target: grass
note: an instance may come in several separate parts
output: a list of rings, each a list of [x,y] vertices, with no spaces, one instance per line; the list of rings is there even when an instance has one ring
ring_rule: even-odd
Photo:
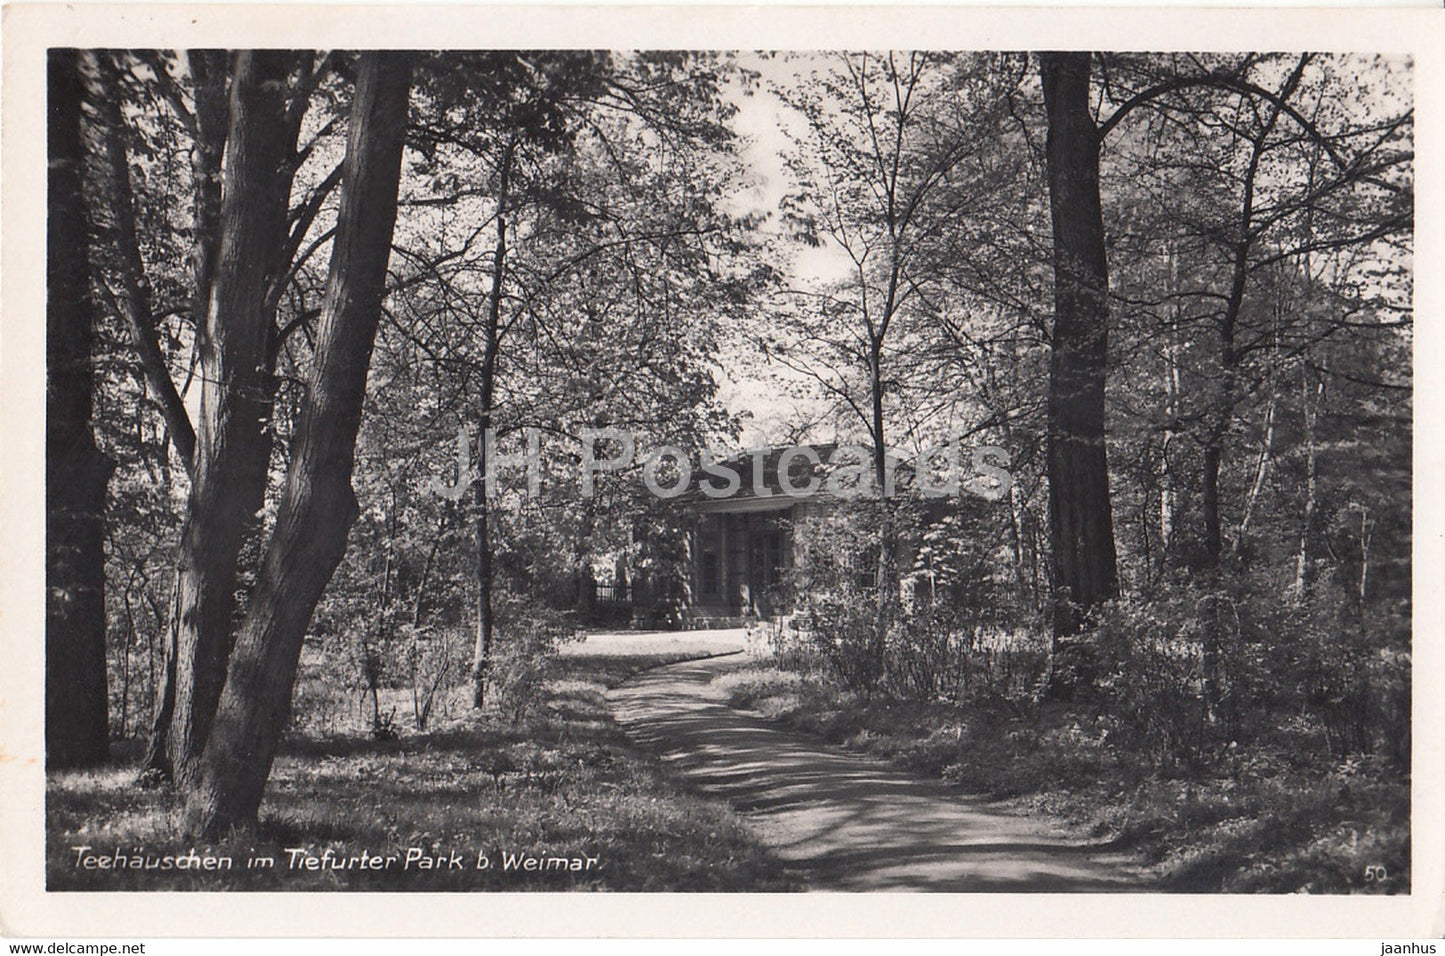
[[[1008,707],[870,700],[840,691],[817,673],[781,670],[761,662],[717,678],[731,703],[837,744],[881,756],[917,773],[953,782],[963,791],[996,799],[1015,813],[1055,815],[1085,828],[1097,838],[1137,852],[1165,892],[1218,892],[1409,893],[1409,775],[1376,759],[1329,760],[1318,740],[1289,727],[1277,739],[1237,754],[1209,771],[1144,766],[1134,752],[1110,739],[1106,724],[1081,708],[1050,707],[1034,718],[1014,713]]]
[[[624,632],[593,634],[584,642],[563,645],[556,666],[561,674],[582,673],[610,688],[642,671],[667,664],[735,653],[743,647],[735,633],[712,631],[658,633]]]
[[[604,698],[606,688],[634,670],[677,657],[674,648],[658,654],[637,647],[593,655],[576,649],[563,659],[535,715],[516,725],[492,716],[461,716],[427,732],[380,741],[363,732],[292,733],[277,758],[257,828],[208,845],[177,838],[178,804],[170,792],[137,788],[134,767],[124,760],[99,770],[52,773],[47,788],[48,888],[52,890],[261,890],[469,891],[473,890],[780,891],[800,888],[728,808],[686,792],[652,760],[631,747],[610,718]],[[230,856],[232,870],[87,870],[77,865],[77,845],[105,854]],[[375,870],[291,867],[290,848],[330,858],[397,857],[391,865]],[[531,870],[503,865],[505,855],[568,860],[567,865]],[[409,851],[446,865],[423,869],[405,858]],[[328,696],[312,684],[306,698],[313,707]],[[248,868],[247,860],[270,857],[274,868]],[[483,853],[491,866],[476,868]]]

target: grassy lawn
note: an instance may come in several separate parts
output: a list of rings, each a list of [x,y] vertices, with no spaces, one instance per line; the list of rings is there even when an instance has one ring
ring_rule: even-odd
[[[450,890],[779,891],[799,888],[727,807],[687,794],[651,760],[631,747],[610,718],[603,698],[607,686],[644,667],[680,658],[678,648],[619,642],[597,654],[575,645],[559,662],[541,707],[520,724],[462,713],[429,731],[380,741],[361,731],[322,734],[293,730],[275,764],[258,828],[212,845],[197,844],[175,837],[179,810],[170,792],[138,789],[128,760],[97,771],[52,773],[47,787],[48,889],[173,890],[177,889],[435,891]],[[82,845],[99,855],[156,859],[156,869],[88,869],[78,864]],[[230,870],[160,869],[166,856],[231,857]],[[327,696],[305,672],[308,707]],[[249,868],[248,860],[270,857],[272,868]],[[308,870],[307,858],[326,861]],[[352,864],[334,869],[335,858]]]
[[[610,688],[642,670],[671,663],[734,653],[745,648],[746,640],[740,631],[653,632],[614,632],[593,634],[583,641],[562,646],[557,665],[560,674],[582,674],[586,680],[595,680]]]
[[[1012,812],[1052,814],[1084,826],[1098,839],[1136,850],[1158,877],[1161,890],[1181,892],[1409,893],[1409,777],[1374,760],[1330,761],[1317,741],[1285,728],[1276,742],[1239,754],[1212,774],[1142,767],[1134,755],[1112,744],[1100,722],[1080,708],[1053,708],[1034,719],[1008,711],[941,703],[909,704],[866,699],[832,688],[818,675],[780,670],[764,663],[744,667],[716,679],[732,703],[829,741],[886,758],[915,772],[951,781],[967,792],[997,799]]]

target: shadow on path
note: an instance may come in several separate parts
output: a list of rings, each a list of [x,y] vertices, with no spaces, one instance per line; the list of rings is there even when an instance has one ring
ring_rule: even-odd
[[[663,666],[633,677],[607,695],[618,721],[635,742],[656,753],[702,792],[724,799],[746,815],[763,841],[805,876],[811,888],[830,890],[908,890],[1017,892],[1124,891],[1145,889],[1138,871],[1125,854],[1074,839],[1050,822],[1001,813],[974,799],[870,757],[848,753],[728,707],[721,694],[708,686],[713,677],[738,664],[735,656]]]

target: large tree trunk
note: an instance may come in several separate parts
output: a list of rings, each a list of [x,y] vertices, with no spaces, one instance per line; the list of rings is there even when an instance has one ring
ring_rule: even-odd
[[[1077,632],[1091,608],[1118,595],[1118,585],[1105,438],[1105,388],[1108,330],[1108,279],[1099,185],[1099,136],[1089,109],[1090,53],[1042,53],[1039,60],[1048,120],[1047,165],[1053,232],[1055,307],[1048,406],[1048,466],[1055,594],[1054,635],[1063,638]]]
[[[292,157],[294,137],[286,125],[288,79],[296,63],[295,54],[272,51],[237,53],[231,89],[229,128],[217,251],[208,310],[200,327],[203,382],[193,479],[179,553],[167,668],[168,683],[162,692],[145,769],[188,783],[207,737],[223,683],[231,644],[239,551],[263,504],[271,444],[268,432],[276,386],[267,361],[272,322],[264,306],[268,279],[285,241],[290,177],[284,172]]]
[[[191,50],[185,54],[192,81],[194,102],[195,138],[191,159],[194,229],[192,240],[192,311],[198,326],[208,310],[219,240],[223,191],[222,162],[227,132],[227,85],[229,77],[228,55],[220,50]]]
[[[52,50],[48,59],[47,389],[46,398],[46,682],[45,731],[47,767],[73,766],[99,763],[108,757],[108,705],[106,669],[103,536],[107,483],[115,465],[95,445],[92,427],[92,354],[94,314],[90,298],[87,220],[82,190],[83,143],[82,132],[83,84],[76,50]]]
[[[303,638],[317,602],[342,557],[357,505],[351,485],[355,443],[363,407],[367,372],[379,317],[394,223],[407,112],[410,66],[405,54],[367,53],[360,57],[346,154],[343,193],[316,355],[279,514],[252,602],[239,636],[212,731],[187,803],[187,823],[194,832],[214,833],[255,820],[278,742],[289,714],[291,694]]]

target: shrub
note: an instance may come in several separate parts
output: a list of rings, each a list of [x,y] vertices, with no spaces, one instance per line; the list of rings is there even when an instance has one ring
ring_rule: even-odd
[[[1208,727],[1213,718],[1205,699],[1205,656],[1201,624],[1196,614],[1186,608],[1187,597],[1147,602],[1117,601],[1105,606],[1096,614],[1094,627],[1084,640],[1095,675],[1087,690],[1115,729],[1116,738],[1146,762],[1167,768],[1183,763],[1193,766],[1201,763],[1212,740]]]
[[[447,717],[450,695],[446,692],[457,685],[458,675],[464,673],[469,647],[469,635],[463,627],[430,628],[407,624],[402,631],[406,641],[413,723],[417,731],[425,731],[433,717]]]
[[[1096,613],[1093,627],[1081,638],[1094,672],[1090,693],[1124,738],[1158,767],[1215,763],[1234,746],[1284,734],[1289,715],[1306,715],[1325,747],[1320,756],[1338,760],[1354,755],[1384,752],[1400,766],[1409,763],[1409,651],[1389,637],[1389,614],[1378,625],[1351,615],[1347,601],[1324,593],[1305,602],[1278,599],[1241,578],[1224,577],[1199,583],[1178,583],[1166,593],[1108,604]]]
[[[497,623],[497,639],[488,673],[489,696],[499,711],[517,725],[542,698],[560,644],[578,634],[568,614],[515,596],[500,594],[493,599]]]
[[[1410,738],[1410,657],[1408,636],[1395,633],[1398,621],[1408,621],[1408,611],[1389,606],[1378,616],[1363,616],[1355,603],[1334,591],[1301,603],[1285,602],[1259,608],[1257,614],[1263,633],[1290,635],[1290,641],[1270,641],[1261,655],[1264,674],[1255,693],[1277,706],[1307,711],[1319,723],[1330,756],[1339,760],[1355,755],[1383,753],[1399,766],[1408,766]]]

